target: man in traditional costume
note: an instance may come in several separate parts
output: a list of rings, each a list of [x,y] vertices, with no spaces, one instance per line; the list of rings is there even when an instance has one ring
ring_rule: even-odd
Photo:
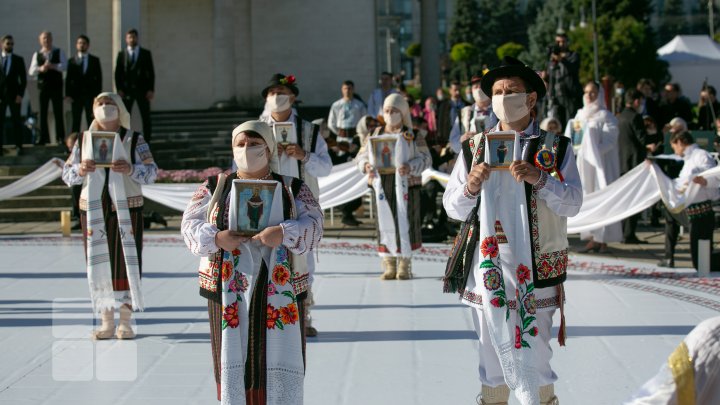
[[[248,121],[234,129],[232,141],[234,160],[238,168],[236,173],[211,177],[198,188],[183,215],[181,231],[186,244],[192,253],[201,257],[199,272],[200,295],[208,299],[208,307],[215,379],[220,403],[232,405],[301,405],[303,401],[303,386],[305,369],[304,300],[309,285],[305,258],[299,255],[309,254],[320,241],[323,230],[323,214],[307,184],[296,178],[279,175],[276,142],[268,125],[260,121]],[[232,184],[235,179],[277,181],[281,186],[275,190],[272,207],[267,207],[270,225],[251,238],[230,230],[235,213],[231,212]]]
[[[262,91],[262,96],[266,100],[264,112],[259,119],[272,127],[275,123],[284,122],[293,122],[297,143],[284,146],[278,145],[279,161],[279,174],[295,177],[303,181],[311,190],[315,199],[319,199],[319,187],[317,178],[329,175],[332,169],[332,163],[325,140],[320,134],[320,127],[300,117],[293,106],[299,93],[295,76],[278,73],[272,76],[268,84]],[[313,304],[313,295],[310,288],[307,295],[306,321],[307,335],[311,337],[316,336],[317,331],[312,325],[312,319],[310,315],[310,308]],[[310,276],[309,284],[311,287],[315,269],[315,256],[311,253],[306,256]]]
[[[689,220],[689,228],[691,255],[693,267],[698,268],[698,248],[699,240],[709,240],[710,246],[713,246],[713,234],[715,225],[714,214],[711,202],[719,197],[717,180],[708,185],[709,181],[698,174],[716,166],[717,162],[708,152],[700,148],[694,141],[693,137],[687,130],[687,125],[682,118],[675,118],[672,120],[685,129],[673,134],[670,140],[671,146],[675,154],[683,158],[684,164],[677,178],[673,180],[673,185],[678,192],[684,192],[691,182],[698,183],[701,187],[696,202],[687,206],[685,210]],[[665,258],[657,264],[662,267],[674,267],[674,255],[679,233],[680,224],[667,207],[665,213],[666,224],[665,229]]]
[[[95,118],[87,131],[79,137],[63,169],[62,178],[68,186],[83,184],[79,205],[81,211],[80,218],[87,263],[87,271],[93,310],[101,315],[102,326],[91,334],[94,339],[107,339],[114,336],[120,339],[131,339],[136,337],[131,325],[132,310],[143,310],[144,306],[141,291],[141,259],[143,236],[143,198],[141,185],[154,183],[158,170],[148,145],[141,134],[130,130],[130,116],[120,98],[116,93],[101,93],[94,99],[93,114]],[[111,168],[96,169],[92,147],[92,131],[115,132]],[[119,325],[115,331],[114,311],[117,299],[120,305]]]
[[[449,136],[449,142],[452,149],[455,153],[461,152],[461,143],[476,134],[481,133],[497,124],[497,117],[492,113],[491,99],[482,91],[481,87],[482,73],[476,73],[471,79],[472,96],[475,104],[464,107],[455,121]]]
[[[368,180],[373,190],[377,209],[378,227],[378,252],[382,259],[383,273],[380,279],[387,280],[395,279],[404,280],[412,278],[411,260],[413,251],[422,246],[420,201],[421,197],[422,172],[431,166],[431,156],[423,136],[414,134],[408,104],[400,94],[392,94],[385,99],[383,110],[384,127],[378,127],[371,136],[366,138],[355,160],[361,172],[368,174]],[[388,140],[395,142],[394,157],[392,164],[395,168],[395,172],[388,174],[379,174],[376,168],[384,164],[385,156],[375,156],[371,139],[388,135]]]
[[[588,194],[604,188],[617,179],[620,174],[618,142],[619,130],[615,116],[605,108],[603,90],[594,82],[589,82],[584,86],[583,107],[577,113],[574,119],[569,121],[564,135],[572,139],[579,139],[577,162],[577,166],[580,174],[584,194]],[[585,253],[593,251],[603,253],[609,253],[607,242],[620,242],[622,238],[622,224],[618,222],[607,226],[581,233],[581,240],[590,240],[580,252]]]
[[[479,404],[507,404],[511,388],[522,404],[557,404],[553,384],[558,378],[550,365],[552,352],[549,344],[554,310],[561,308],[560,344],[564,345],[564,322],[562,314],[568,250],[566,231],[566,217],[577,215],[582,203],[582,189],[571,145],[568,138],[539,130],[539,124],[530,114],[536,103],[545,93],[544,83],[535,71],[513,58],[507,57],[501,66],[488,72],[483,78],[481,84],[483,91],[492,96],[493,110],[500,122],[497,126],[466,141],[449,180],[443,200],[448,216],[474,224],[464,240],[455,241],[463,247],[458,257],[459,267],[448,266],[444,288],[446,292],[459,292],[463,303],[472,307],[472,314],[479,341],[479,373],[482,389],[477,399]],[[512,162],[508,171],[491,171],[485,149],[487,132],[513,131],[518,134],[522,159]]]

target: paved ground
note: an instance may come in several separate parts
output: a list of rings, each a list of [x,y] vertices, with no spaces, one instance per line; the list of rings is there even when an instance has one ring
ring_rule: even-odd
[[[43,227],[26,225],[25,235],[0,237],[0,404],[215,404],[205,301],[197,295],[196,272],[197,258],[191,256],[175,233],[149,232],[144,253],[144,289],[148,310],[137,316],[138,340],[94,344],[86,338],[92,325],[87,304],[88,295],[80,237],[28,234]],[[431,243],[414,261],[416,280],[380,282],[378,264],[370,239],[326,238],[319,252],[320,263],[314,288],[317,302],[313,316],[321,335],[308,341],[308,366],[305,387],[305,404],[472,404],[479,387],[476,376],[476,345],[469,312],[453,295],[442,294],[439,278],[443,271],[447,245]],[[567,315],[569,340],[566,348],[559,348],[555,341],[553,365],[560,376],[556,389],[563,404],[618,404],[655,373],[672,349],[699,321],[720,314],[720,278],[698,279],[690,269],[677,269],[675,273],[660,273],[644,261],[574,255],[569,269]]]

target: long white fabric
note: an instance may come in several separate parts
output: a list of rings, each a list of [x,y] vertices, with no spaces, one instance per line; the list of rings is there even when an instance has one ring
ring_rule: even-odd
[[[0,188],[0,200],[10,199],[30,192],[46,185],[60,177],[62,174],[62,167],[64,163],[61,159],[53,158],[37,169],[14,182],[10,184]]]
[[[579,233],[588,231],[615,223],[644,210],[661,200],[667,204],[673,211],[680,211],[688,205],[696,202],[700,186],[692,182],[683,193],[676,192],[671,181],[655,164],[642,163],[607,187],[584,196],[582,210],[574,217],[568,218],[568,233]],[[360,197],[368,192],[367,177],[358,172],[353,161],[333,167],[331,175],[320,179],[320,204],[323,209],[335,207]],[[162,183],[142,186],[144,197],[179,211],[184,211],[190,198],[199,185],[195,184],[183,184]],[[53,159],[29,175],[0,189],[0,200],[17,196],[39,188],[62,175],[62,168],[57,166],[58,159]],[[427,168],[422,174],[423,185],[431,180],[436,180],[445,187],[450,175]],[[698,174],[716,184],[720,181],[720,166]]]

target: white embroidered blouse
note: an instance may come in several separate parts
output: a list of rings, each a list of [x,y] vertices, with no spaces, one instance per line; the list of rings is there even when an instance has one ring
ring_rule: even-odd
[[[283,245],[293,253],[302,255],[313,249],[318,245],[323,233],[323,213],[317,201],[307,185],[303,184],[295,198],[295,204],[297,212],[297,219],[287,220],[280,224],[283,230]],[[181,233],[186,244],[192,253],[197,256],[207,256],[215,253],[220,249],[215,243],[215,235],[220,231],[217,226],[206,221],[208,207],[212,197],[207,180],[197,189],[184,213],[181,225]],[[229,209],[225,213],[224,223],[228,222]],[[230,205],[230,195],[227,196],[226,205]]]

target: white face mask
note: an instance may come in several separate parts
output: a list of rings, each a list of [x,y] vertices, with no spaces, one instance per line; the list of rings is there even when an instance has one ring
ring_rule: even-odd
[[[117,120],[119,115],[119,110],[117,106],[113,105],[105,104],[107,105],[98,106],[93,110],[94,118],[98,121],[104,123],[111,122]]]
[[[282,112],[287,110],[291,107],[290,100],[290,96],[282,94],[272,94],[267,96],[266,105],[266,109],[274,113]]]
[[[527,99],[527,93],[512,93],[514,94],[502,95],[494,95],[492,98],[492,103],[493,111],[500,121],[506,123],[510,123],[518,121],[529,114],[529,109],[526,103]]]
[[[489,98],[480,88],[476,88],[472,90],[472,96],[475,102],[478,103],[483,103],[490,99]]]
[[[257,146],[243,147],[233,147],[233,154],[234,160],[239,170],[246,172],[256,172],[260,170],[268,164],[267,147],[264,145],[255,145]]]
[[[391,127],[396,127],[400,125],[402,121],[402,116],[399,112],[394,112],[389,114],[384,112],[383,117],[386,123]]]

